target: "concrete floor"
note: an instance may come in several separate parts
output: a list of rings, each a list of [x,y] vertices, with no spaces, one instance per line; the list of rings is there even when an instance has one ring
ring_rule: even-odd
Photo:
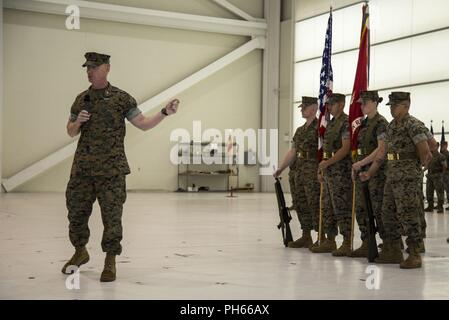
[[[237,198],[227,198],[223,193],[129,193],[124,212],[124,228],[123,253],[118,259],[118,279],[112,283],[98,282],[102,269],[104,256],[100,246],[102,227],[97,203],[90,222],[91,238],[88,248],[92,260],[81,268],[79,289],[66,289],[67,276],[60,272],[61,267],[73,252],[68,237],[64,193],[0,194],[0,299],[252,299],[449,299],[449,244],[445,242],[449,234],[449,212],[444,214],[431,213],[426,215],[428,224],[427,252],[424,256],[422,270],[402,270],[396,265],[378,265],[379,289],[367,289],[366,280],[369,276],[366,269],[369,265],[365,259],[335,258],[328,254],[312,254],[306,249],[287,249],[282,246],[280,233],[275,226],[278,222],[275,194],[240,193]],[[300,235],[295,211],[292,226],[295,239]],[[356,233],[356,247],[361,243]]]

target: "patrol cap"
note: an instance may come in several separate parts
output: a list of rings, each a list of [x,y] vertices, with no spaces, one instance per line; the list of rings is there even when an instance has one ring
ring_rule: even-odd
[[[336,93],[332,93],[331,95],[326,102],[326,104],[330,104],[330,105],[341,102],[345,102],[345,96],[344,94]]]
[[[389,100],[387,104],[385,105],[391,105],[399,103],[403,101],[407,101],[410,102],[410,93],[408,92],[402,92],[396,91],[398,92],[392,92],[389,96]]]
[[[97,53],[95,52],[88,52],[83,56],[86,58],[86,62],[82,65],[82,67],[91,66],[98,66],[102,64],[109,64],[109,61],[110,55]]]
[[[383,101],[383,97],[379,97],[377,89],[373,91],[361,91],[359,100],[356,102],[362,102],[368,100],[374,101],[379,103]]]
[[[306,107],[310,105],[317,104],[318,104],[318,99],[317,97],[313,97],[303,96],[302,99],[302,103],[297,107],[299,108]]]

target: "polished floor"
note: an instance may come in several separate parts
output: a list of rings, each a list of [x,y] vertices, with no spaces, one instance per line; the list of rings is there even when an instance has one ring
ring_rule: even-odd
[[[0,194],[0,299],[253,299],[449,299],[449,244],[445,241],[449,234],[449,210],[446,214],[428,213],[426,217],[428,224],[427,252],[423,257],[423,269],[402,270],[396,265],[379,265],[377,269],[366,269],[369,265],[365,259],[336,258],[328,254],[312,254],[306,249],[289,249],[282,246],[280,233],[275,226],[278,221],[275,194],[241,193],[235,198],[227,198],[225,193],[129,193],[125,206],[123,252],[118,259],[118,279],[112,283],[99,283],[104,257],[100,247],[102,227],[97,203],[90,222],[91,238],[88,248],[92,260],[81,268],[78,289],[69,290],[65,283],[74,283],[59,271],[72,252],[68,237],[64,193]],[[295,216],[292,225],[295,239],[299,234],[298,222]],[[361,243],[357,238],[356,246]]]

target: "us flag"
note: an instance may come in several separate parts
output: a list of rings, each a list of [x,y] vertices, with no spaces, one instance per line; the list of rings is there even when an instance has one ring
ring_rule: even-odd
[[[326,34],[325,42],[325,46],[323,51],[322,62],[322,66],[320,76],[319,106],[320,113],[319,116],[318,139],[318,160],[321,161],[323,156],[323,145],[324,135],[326,130],[327,124],[330,118],[330,115],[325,105],[326,102],[332,93],[333,87],[333,74],[331,62],[332,48],[332,9],[331,7]]]

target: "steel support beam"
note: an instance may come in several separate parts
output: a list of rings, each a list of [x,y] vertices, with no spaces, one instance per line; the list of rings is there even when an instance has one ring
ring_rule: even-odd
[[[256,18],[253,17],[237,7],[226,0],[211,0],[213,1],[224,8],[238,16],[248,21],[254,21],[265,22],[265,20]]]
[[[179,29],[248,36],[264,36],[267,28],[265,21],[246,21],[188,14],[156,10],[100,3],[91,1],[73,0],[4,0],[3,6],[10,9],[23,10],[51,14],[66,15],[66,8],[70,5],[75,5],[79,7],[81,18],[87,18],[128,23],[146,25]]]

